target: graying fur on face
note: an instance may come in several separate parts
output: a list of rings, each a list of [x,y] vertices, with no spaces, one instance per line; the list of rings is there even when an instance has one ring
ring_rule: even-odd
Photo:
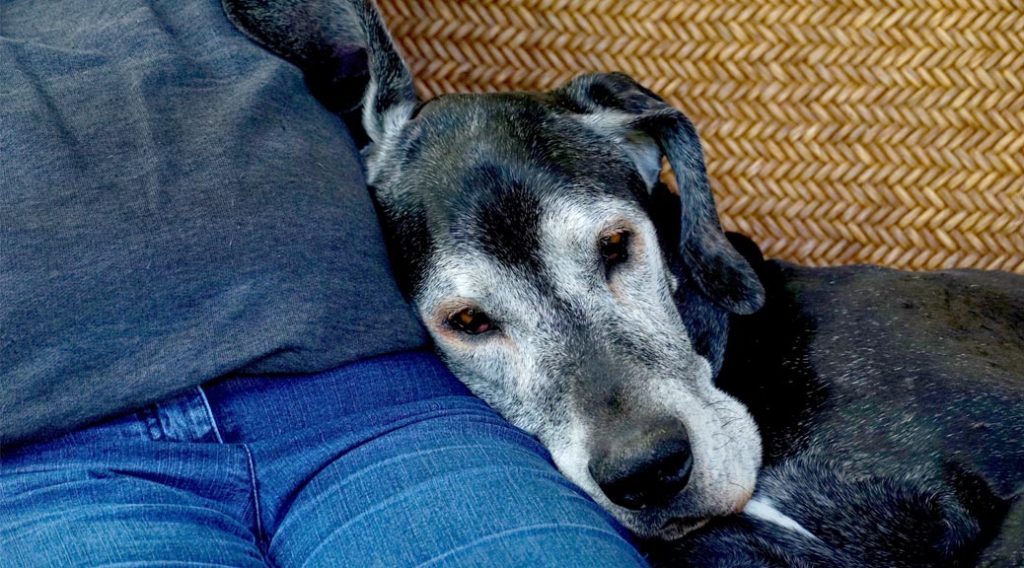
[[[529,272],[500,263],[472,243],[437,238],[430,265],[414,301],[447,362],[468,386],[519,427],[537,436],[549,449],[558,468],[637,534],[678,536],[704,519],[740,510],[753,492],[761,454],[756,427],[743,406],[714,386],[711,365],[694,351],[673,299],[671,271],[659,247],[656,230],[637,203],[602,195],[559,197],[554,193],[543,204],[536,228],[538,264]],[[596,439],[614,440],[623,421],[639,420],[647,416],[671,417],[682,423],[689,434],[695,467],[687,488],[668,505],[635,511],[613,504],[588,472]],[[632,264],[609,283],[595,265],[595,246],[603,228],[630,227],[634,235]],[[501,329],[487,338],[466,337],[445,328],[444,318],[451,311],[467,304],[489,313]],[[635,348],[638,337],[644,344],[642,349]]]

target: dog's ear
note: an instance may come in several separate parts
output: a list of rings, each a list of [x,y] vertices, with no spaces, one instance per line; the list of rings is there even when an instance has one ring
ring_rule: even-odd
[[[410,118],[418,100],[410,72],[398,53],[372,0],[222,0],[224,11],[234,25],[259,44],[302,69],[313,93],[330,109],[340,113],[352,110],[362,101],[362,125],[371,141],[381,143],[396,132]]]
[[[563,106],[578,116],[583,124],[615,140],[636,165],[652,193],[653,203],[670,198],[679,202],[678,227],[666,228],[667,233],[678,234],[678,259],[706,296],[729,311],[739,314],[754,313],[764,304],[764,290],[752,267],[732,246],[722,231],[705,169],[703,154],[696,129],[686,116],[628,76],[620,73],[601,73],[581,76],[553,93]],[[666,187],[658,181],[662,163],[662,156],[666,157],[674,172],[679,191],[678,198],[669,195]]]

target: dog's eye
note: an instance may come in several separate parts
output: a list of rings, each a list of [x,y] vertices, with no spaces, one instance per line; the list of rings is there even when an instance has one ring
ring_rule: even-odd
[[[488,316],[483,312],[474,308],[465,308],[450,315],[447,319],[447,324],[453,329],[467,334],[474,335],[484,333],[495,328],[494,324]]]
[[[608,270],[627,261],[629,249],[630,235],[629,231],[617,231],[617,232],[601,237],[599,244],[600,254],[606,270]]]

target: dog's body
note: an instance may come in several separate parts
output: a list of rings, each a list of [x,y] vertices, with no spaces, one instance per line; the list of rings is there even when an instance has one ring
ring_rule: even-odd
[[[907,426],[928,414],[910,412],[926,390],[933,408],[945,410],[935,381],[911,369],[901,375],[900,390],[882,391],[886,358],[871,363],[871,384],[853,368],[830,369],[867,353],[856,345],[833,349],[834,361],[816,364],[814,376],[825,383],[801,385],[800,367],[765,378],[771,358],[742,365],[765,330],[755,328],[766,293],[750,262],[764,268],[757,255],[741,255],[720,230],[696,132],[685,116],[621,73],[585,75],[549,93],[451,95],[422,102],[370,2],[224,0],[228,16],[255,39],[302,67],[321,98],[337,109],[335,70],[349,66],[355,37],[366,43],[370,79],[362,107],[362,122],[371,143],[365,152],[368,175],[390,244],[398,282],[415,305],[444,358],[463,381],[513,423],[535,435],[548,447],[559,468],[641,538],[674,539],[712,522],[672,551],[673,562],[711,554],[731,566],[723,552],[748,550],[769,566],[775,537],[794,563],[816,554],[838,566],[917,538],[920,532],[946,526],[936,558],[959,559],[979,544],[976,503],[1004,506],[1021,491],[1022,437],[1013,419],[1024,415],[1024,380],[980,374],[962,392],[1001,403],[997,426],[982,427],[956,420],[900,437],[884,416],[856,415],[858,392],[890,392],[873,412],[897,412]],[[747,399],[766,434],[768,465],[746,515],[726,517],[743,509],[753,494],[762,452],[754,421],[743,405],[712,381],[724,367],[721,383]],[[946,459],[940,448],[959,448],[944,437],[961,431],[1016,433],[1016,437],[987,436],[967,460]],[[1000,334],[1020,354],[1020,296],[1007,293]],[[799,407],[791,424],[759,389],[774,390],[774,380]],[[888,437],[916,450],[932,444],[935,454],[864,452]],[[674,195],[660,180],[663,157],[671,164],[680,194]],[[871,474],[894,486],[873,501]],[[865,543],[865,554],[843,544],[875,533],[883,536]],[[863,430],[878,439],[866,444],[839,443]],[[980,500],[962,502],[961,485],[984,494]],[[792,353],[792,344],[779,344],[794,362],[820,352]],[[882,516],[857,511],[866,503],[877,503]],[[814,500],[828,498],[830,515],[805,514],[826,510]],[[933,348],[925,337],[907,355]],[[882,525],[874,529],[856,523],[866,518]],[[916,525],[919,511],[936,512]],[[807,345],[829,340],[818,332]],[[730,316],[739,326],[730,337]]]
[[[727,355],[718,384],[749,406],[764,439],[764,460],[755,500],[769,503],[814,536],[747,514],[715,521],[662,552],[660,564],[712,566],[974,566],[980,553],[985,566],[1024,566],[1024,278],[1002,272],[954,271],[915,274],[874,267],[805,268],[778,262],[761,262],[753,245],[744,247],[767,290],[767,304],[758,314],[733,318]]]

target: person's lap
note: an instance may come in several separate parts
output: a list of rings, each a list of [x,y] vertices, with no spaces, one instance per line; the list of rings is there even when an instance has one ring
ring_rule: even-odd
[[[412,353],[366,361],[312,377],[238,378],[194,390],[165,403],[48,442],[5,451],[0,458],[0,532],[5,566],[76,565],[173,565],[282,566],[539,565],[624,566],[644,563],[611,518],[557,473],[536,441],[507,424],[479,400],[469,395],[431,354]]]

